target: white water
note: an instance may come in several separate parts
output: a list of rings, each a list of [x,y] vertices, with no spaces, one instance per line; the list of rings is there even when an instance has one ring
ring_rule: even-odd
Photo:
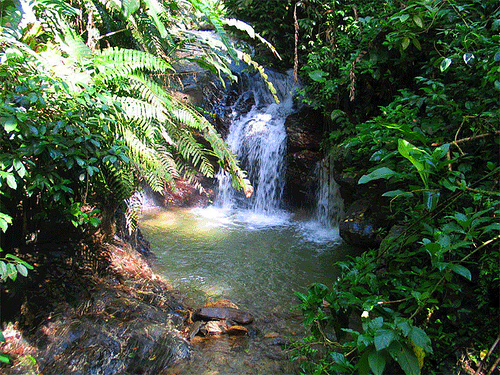
[[[230,127],[226,141],[240,160],[243,168],[248,172],[249,178],[255,190],[253,196],[248,199],[244,198],[241,193],[235,192],[231,185],[230,178],[225,171],[219,175],[219,191],[215,206],[227,210],[238,208],[243,208],[255,214],[265,214],[272,215],[281,212],[281,201],[284,184],[284,175],[285,167],[284,158],[286,150],[286,131],[284,125],[287,116],[293,112],[293,100],[292,95],[295,85],[292,74],[268,72],[269,80],[273,82],[278,91],[278,96],[280,103],[276,103],[265,82],[257,75],[250,80],[243,79],[242,86],[243,93],[232,108],[238,108],[240,100],[247,100],[251,96],[256,101],[248,113],[241,115],[234,113],[234,120]]]
[[[302,335],[301,314],[289,310],[298,304],[293,292],[306,292],[309,284],[318,281],[330,286],[338,276],[334,263],[344,259],[351,249],[341,244],[337,228],[342,212],[342,204],[333,180],[331,163],[326,161],[318,167],[318,180],[320,185],[316,215],[312,218],[305,218],[283,209],[282,199],[284,184],[286,142],[285,119],[293,110],[292,92],[294,85],[292,75],[269,73],[269,78],[278,90],[280,104],[275,103],[263,82],[254,77],[248,82],[244,82],[242,101],[253,95],[256,102],[247,114],[234,113],[227,141],[242,163],[255,189],[254,196],[249,199],[233,189],[228,176],[220,175],[219,193],[215,204],[211,207],[186,210],[179,209],[151,211],[142,218],[140,226],[156,253],[156,271],[167,278],[194,306],[201,306],[208,301],[228,299],[255,316],[256,320],[249,328],[255,334],[236,339],[226,336],[216,340],[207,340],[195,345],[194,360],[175,370],[179,374],[244,374],[261,375],[298,373],[297,364],[291,364],[284,354],[281,359],[268,355],[280,348],[269,344],[266,334],[288,337]]]

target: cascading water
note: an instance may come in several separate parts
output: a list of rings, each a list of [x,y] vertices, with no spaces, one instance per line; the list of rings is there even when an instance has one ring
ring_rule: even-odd
[[[290,311],[298,302],[293,293],[298,291],[304,293],[313,281],[329,285],[339,276],[332,264],[344,259],[349,249],[341,244],[335,227],[343,209],[332,176],[332,164],[328,159],[318,166],[319,191],[316,218],[305,223],[283,209],[282,198],[284,187],[286,140],[285,120],[294,110],[292,93],[296,85],[291,74],[268,72],[269,80],[275,85],[280,103],[276,103],[265,82],[258,76],[241,76],[240,91],[229,116],[231,123],[226,140],[240,161],[254,188],[254,195],[248,199],[233,189],[229,176],[220,173],[218,195],[213,207],[184,210],[176,209],[153,211],[141,218],[141,229],[155,250],[156,271],[163,275],[196,306],[201,306],[207,302],[228,299],[257,318],[248,329],[255,334],[236,338],[226,335],[213,340],[208,337],[194,345],[194,361],[175,369],[176,374],[279,374],[298,373],[297,367],[288,367],[291,363],[275,343],[281,338],[302,335],[301,315]]]
[[[251,76],[242,75],[241,89],[243,93],[233,106],[233,112],[241,105],[241,101],[249,102],[249,98],[253,98],[254,103],[249,111],[244,114],[233,113],[234,119],[230,127],[226,141],[240,160],[243,168],[248,172],[250,181],[254,187],[254,193],[251,198],[246,199],[232,189],[230,177],[225,173],[219,175],[219,191],[216,206],[226,209],[232,209],[237,207],[247,209],[257,213],[273,214],[280,210],[284,181],[284,158],[286,150],[286,131],[284,125],[286,117],[293,112],[293,97],[292,92],[296,86],[293,75],[274,72],[267,72],[268,78],[275,86],[280,103],[276,102],[266,83],[259,75]]]
[[[320,161],[317,167],[318,169],[317,174],[318,176],[319,186],[317,194],[316,211],[315,215],[317,220],[324,226],[332,228],[338,228],[340,221],[344,215],[344,206],[342,198],[340,194],[339,187],[334,178],[333,179],[334,173],[333,156],[328,156]]]

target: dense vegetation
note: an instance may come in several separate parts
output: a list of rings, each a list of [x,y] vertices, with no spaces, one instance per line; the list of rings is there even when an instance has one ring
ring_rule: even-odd
[[[359,184],[385,181],[386,190],[383,196],[390,198],[390,219],[405,228],[375,249],[369,249],[360,257],[341,263],[342,275],[333,287],[314,283],[307,294],[299,294],[306,325],[311,328],[311,336],[302,343],[295,343],[294,354],[306,373],[396,373],[402,369],[406,374],[430,373],[492,373],[498,364],[498,334],[500,261],[498,248],[500,223],[499,163],[500,83],[500,9],[496,1],[444,1],[424,0],[404,2],[276,1],[228,0],[236,16],[249,21],[281,49],[288,45],[289,67],[295,59],[306,85],[302,92],[303,99],[323,112],[331,125],[326,148],[333,151],[340,148],[349,152],[352,159],[348,173],[362,175]],[[296,54],[290,49],[298,35]],[[338,340],[329,335],[334,326]]]
[[[217,74],[233,77],[227,65],[234,59],[240,58],[262,70],[248,55],[234,49],[228,39],[222,20],[209,2],[200,0],[162,4],[155,1],[105,1],[67,2],[55,0],[34,1],[22,8],[19,1],[1,1],[0,10],[0,231],[0,284],[7,289],[20,275],[26,276],[33,267],[14,253],[28,244],[33,245],[51,228],[66,228],[65,223],[72,223],[82,235],[95,232],[96,228],[105,236],[112,236],[115,210],[122,207],[132,231],[136,210],[126,201],[145,183],[158,192],[168,187],[175,189],[177,180],[183,179],[203,190],[197,179],[199,173],[212,178],[218,165],[232,175],[234,188],[252,190],[234,156],[210,123],[195,108],[176,99],[172,92],[177,90],[178,77],[173,65],[183,59],[193,61]],[[221,43],[212,46],[192,32],[201,22],[219,31]],[[253,32],[248,25],[232,21],[232,25]],[[187,47],[197,50],[198,54],[177,53]],[[0,353],[0,361],[9,362],[9,357]]]

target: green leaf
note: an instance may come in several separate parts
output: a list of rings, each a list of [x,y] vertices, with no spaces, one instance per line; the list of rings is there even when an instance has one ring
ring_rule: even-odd
[[[11,217],[8,215],[1,212],[0,213],[0,229],[4,232],[6,232],[7,229],[9,224],[12,224],[12,217]]]
[[[420,347],[427,353],[432,353],[431,341],[430,339],[425,332],[425,331],[418,327],[412,326],[408,335],[408,336],[414,343]]]
[[[369,352],[365,351],[360,358],[357,364],[358,368],[358,371],[359,375],[367,375],[370,373],[370,369],[368,359]]]
[[[458,264],[449,263],[448,266],[452,271],[464,277],[470,281],[471,281],[471,272],[466,268],[465,267]]]
[[[405,345],[402,345],[400,342],[396,341],[389,346],[388,350],[390,354],[393,358],[400,366],[406,375],[420,375],[420,370],[418,360],[413,351]]]
[[[380,179],[382,178],[387,179],[394,176],[396,172],[386,167],[382,167],[377,169],[366,175],[364,175],[359,179],[358,184],[363,184],[369,182],[373,180]]]
[[[411,38],[412,42],[416,49],[417,48],[420,52],[422,49],[422,47],[418,39],[416,38]]]
[[[11,362],[10,356],[4,353],[0,353],[0,362],[7,363],[5,364],[10,364],[10,360]]]
[[[393,342],[396,337],[396,333],[392,330],[381,329],[376,331],[376,334],[374,340],[374,344],[377,351],[380,351],[386,348]]]
[[[410,44],[411,41],[410,38],[406,37],[404,37],[401,43],[403,51],[404,50],[406,50]]]
[[[410,192],[406,192],[398,189],[399,190],[393,190],[385,193],[381,195],[385,197],[390,197],[403,196],[412,197],[413,195],[414,194]]]
[[[17,130],[17,120],[14,118],[2,118],[3,128],[4,126],[5,131],[9,133]]]
[[[26,174],[26,170],[23,164],[20,159],[15,159],[14,161],[13,159],[13,164],[14,168],[19,176],[19,177],[23,178]]]
[[[452,64],[452,60],[450,58],[446,58],[441,62],[440,67],[441,72],[443,72],[447,70],[450,66]]]
[[[26,277],[28,275],[28,271],[26,267],[22,264],[16,264],[17,271],[23,276]]]
[[[413,22],[414,20],[415,24],[421,28],[423,28],[423,22],[420,16],[416,15],[413,16]]]
[[[14,175],[10,174],[8,176],[7,174],[6,180],[9,187],[14,190],[17,189],[17,183],[15,178]]]
[[[414,166],[417,170],[423,182],[426,189],[428,189],[428,177],[429,173],[425,169],[424,163],[422,162],[423,156],[430,156],[427,152],[415,146],[409,142],[403,139],[398,139],[398,150],[402,156],[408,159]],[[418,160],[417,157],[421,157]]]
[[[14,264],[12,263],[7,263],[7,269],[8,277],[12,279],[14,282],[17,278],[17,270]]]
[[[370,367],[372,371],[375,375],[382,375],[386,365],[386,358],[383,352],[371,351],[368,355],[368,362]]]
[[[316,70],[314,71],[308,73],[308,74],[311,79],[316,82],[322,83],[326,81],[325,77],[328,76],[328,73],[321,70]]]

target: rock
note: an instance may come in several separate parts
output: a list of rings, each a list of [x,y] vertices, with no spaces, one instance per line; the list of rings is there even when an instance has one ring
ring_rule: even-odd
[[[384,218],[381,212],[381,203],[373,200],[361,199],[354,202],[349,208],[346,213],[346,217],[339,225],[340,236],[349,244],[357,246],[378,246],[381,240],[377,235],[380,229],[385,226]]]
[[[264,338],[275,338],[279,336],[280,335],[276,332],[271,332],[266,334],[265,333]]]
[[[204,307],[200,309],[197,315],[204,320],[232,320],[241,324],[250,324],[253,320],[253,316],[250,314],[241,310],[229,307]]]
[[[209,302],[204,305],[204,307],[227,307],[231,308],[238,309],[240,308],[235,304],[232,302],[228,300],[219,300],[215,302]]]
[[[240,336],[247,335],[248,331],[248,329],[244,327],[239,325],[234,325],[236,326],[232,326],[227,329],[227,334],[234,336]]]
[[[297,208],[308,208],[313,205],[315,193],[315,189],[317,186],[315,169],[316,170],[316,163],[324,157],[320,147],[324,128],[321,112],[309,108],[305,108],[287,117],[285,124],[287,135],[287,164],[285,196],[290,205]]]
[[[320,145],[322,141],[322,137],[324,130],[324,124],[321,112],[310,108],[303,108],[303,109],[288,116],[285,122],[285,125],[287,133],[287,143],[289,151],[293,153],[302,150],[320,151]]]
[[[187,334],[188,338],[188,340],[192,340],[198,333],[203,323],[200,321],[198,321],[189,327],[189,330]]]
[[[313,205],[315,194],[315,190],[317,185],[316,168],[317,163],[322,159],[322,155],[320,152],[316,152],[309,150],[300,150],[302,151],[287,154],[286,191],[286,198],[290,205],[297,208],[308,208]]]
[[[218,336],[226,332],[227,330],[227,326],[225,322],[215,321],[209,321],[200,328],[200,332],[201,332],[206,336]]]

